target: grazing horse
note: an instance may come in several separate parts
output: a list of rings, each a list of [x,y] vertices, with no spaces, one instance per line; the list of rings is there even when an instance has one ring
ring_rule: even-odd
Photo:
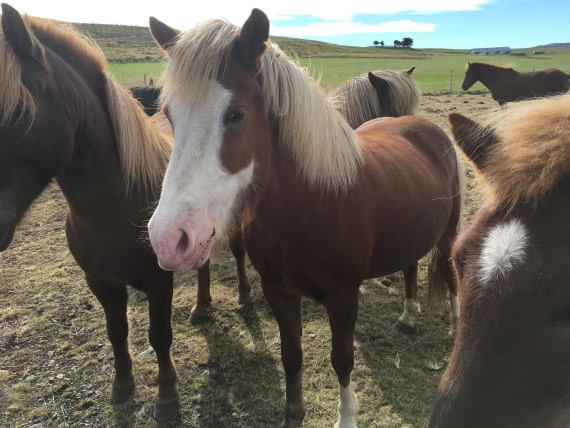
[[[162,271],[145,237],[146,226],[158,194],[173,142],[159,131],[128,92],[106,70],[107,65],[101,50],[67,26],[27,16],[23,17],[11,6],[2,3],[2,28],[0,38],[0,250],[5,250],[12,241],[16,227],[33,201],[54,178],[58,182],[68,204],[66,231],[70,252],[85,273],[87,284],[104,308],[108,335],[113,349],[115,370],[111,396],[112,403],[124,402],[134,390],[131,356],[128,349],[127,284],[147,294],[149,305],[149,341],[156,352],[158,363],[158,394],[154,414],[155,419],[171,419],[179,410],[175,370],[169,353],[172,341],[171,306],[173,287],[173,273]],[[207,262],[198,273],[199,283],[210,280]]]
[[[251,261],[260,276],[263,292],[276,318],[280,332],[282,360],[286,379],[286,407],[283,427],[300,427],[304,414],[302,394],[301,297],[309,297],[321,303],[327,311],[332,335],[331,361],[339,379],[340,395],[338,427],[354,427],[358,404],[350,381],[354,358],[354,332],[361,281],[403,269],[406,282],[417,282],[417,261],[434,248],[429,290],[432,297],[444,297],[446,279],[451,292],[452,305],[456,303],[455,272],[449,256],[461,217],[463,179],[457,154],[447,135],[431,121],[415,116],[369,121],[354,132],[311,78],[275,45],[269,42],[269,21],[262,11],[254,9],[242,28],[223,20],[211,20],[181,34],[154,18],[149,19],[152,35],[169,54],[162,97],[176,137],[158,205],[149,223],[149,237],[163,269],[181,271],[199,268],[238,214],[242,220],[244,241]],[[406,314],[417,309],[414,301],[407,301]]]
[[[485,63],[473,62],[468,62],[464,79],[462,85],[462,90],[467,90],[474,84],[479,81],[491,91],[492,98],[500,105],[510,102],[526,99],[566,93],[569,88],[569,75],[558,69],[551,68],[535,72],[517,72],[513,68]]]
[[[336,107],[346,119],[352,128],[355,129],[366,121],[380,117],[398,117],[406,115],[413,115],[421,100],[421,95],[411,75],[415,68],[415,66],[404,72],[387,70],[370,72],[351,79],[329,93]]]
[[[470,225],[459,237],[454,247],[453,256],[458,274],[462,316],[449,364],[439,384],[430,426],[434,428],[471,427],[570,427],[570,285],[570,225],[570,95],[513,103],[480,124],[455,113],[448,118],[456,141],[475,166],[486,200]]]

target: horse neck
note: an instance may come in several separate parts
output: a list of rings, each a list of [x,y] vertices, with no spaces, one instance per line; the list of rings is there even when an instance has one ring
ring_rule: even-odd
[[[117,145],[108,111],[106,107],[104,88],[105,80],[104,74],[74,68],[64,61],[56,77],[55,90],[60,94],[59,99],[63,106],[64,117],[61,122],[74,130],[70,135],[68,161],[62,171],[55,177],[67,200],[72,211],[89,213],[90,208],[85,202],[96,198],[112,202],[113,199],[125,199],[126,185],[122,177],[120,160],[117,149]]]
[[[477,76],[479,81],[489,89],[492,91],[497,88],[504,79],[506,75],[510,74],[513,69],[506,69],[501,67],[497,67],[488,65],[479,65],[477,68]]]

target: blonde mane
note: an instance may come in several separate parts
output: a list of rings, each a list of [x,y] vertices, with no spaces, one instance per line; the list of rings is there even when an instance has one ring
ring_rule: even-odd
[[[367,74],[363,74],[347,81],[336,89],[328,93],[339,112],[344,116],[352,128],[356,128],[365,122],[372,119],[386,115],[381,109],[376,90],[370,82]],[[386,70],[372,72],[377,76],[387,81],[391,89],[389,96],[396,116],[413,115],[421,100],[421,95],[412,77],[405,72]]]
[[[130,188],[136,183],[148,190],[157,189],[162,179],[171,151],[171,141],[161,134],[151,122],[137,101],[115,79],[107,70],[107,62],[100,48],[91,40],[80,34],[69,25],[60,22],[32,17],[24,15],[24,21],[35,43],[46,53],[42,45],[46,46],[76,69],[87,70],[91,73],[100,73],[104,79],[109,115],[116,138],[125,178]],[[0,111],[2,115],[0,126],[29,117],[31,125],[37,112],[34,100],[31,94],[21,81],[21,70],[16,55],[5,40],[3,32],[0,31]],[[68,86],[68,81],[61,84]]]
[[[280,138],[279,143],[292,157],[302,178],[311,185],[332,192],[346,191],[354,180],[359,167],[364,161],[359,141],[348,124],[304,68],[295,63],[275,44],[269,42],[269,48],[261,59],[260,73],[264,101],[267,114],[278,127]],[[224,20],[209,21],[181,34],[177,43],[170,51],[170,59],[163,77],[163,98],[166,103],[177,93],[191,91],[193,98],[197,101],[203,97],[204,80],[217,79],[223,72],[241,28]]]
[[[492,208],[513,208],[518,202],[529,203],[536,207],[550,192],[564,175],[570,173],[570,94],[509,104],[485,117],[481,125],[492,129],[498,137],[499,143],[495,144],[486,155],[486,161],[478,178],[487,197],[487,205]]]

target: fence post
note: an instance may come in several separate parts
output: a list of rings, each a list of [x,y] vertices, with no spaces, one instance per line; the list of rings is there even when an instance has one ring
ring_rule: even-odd
[[[146,74],[143,75],[144,86],[146,86]]]
[[[453,71],[451,68],[450,73],[450,83],[449,90],[450,94],[452,92],[453,76]]]

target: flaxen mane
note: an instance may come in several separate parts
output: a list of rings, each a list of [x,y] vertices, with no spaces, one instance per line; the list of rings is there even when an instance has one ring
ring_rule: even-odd
[[[264,100],[268,116],[278,124],[280,133],[280,143],[291,154],[302,176],[309,184],[328,191],[346,191],[351,184],[362,161],[362,151],[358,140],[349,125],[335,109],[326,96],[303,68],[293,62],[275,44],[269,43],[268,49],[262,58],[260,72]],[[164,75],[163,99],[167,102],[174,94],[191,90],[193,102],[198,102],[204,94],[203,88],[207,87],[206,80],[218,78],[229,58],[230,53],[239,33],[239,27],[224,20],[212,20],[181,34],[179,40],[170,51],[170,59]]]
[[[353,128],[369,120],[386,115],[381,109],[376,90],[370,82],[367,74],[363,74],[349,80],[329,93],[338,109]],[[421,100],[421,95],[412,77],[405,72],[386,70],[372,72],[377,76],[387,81],[390,87],[389,98],[396,116],[413,115]]]
[[[530,203],[536,207],[548,194],[565,174],[570,173],[570,95],[552,97],[513,103],[497,111],[493,111],[481,125],[492,128],[500,141],[487,154],[480,179],[483,189],[488,197],[488,206],[495,208],[511,208],[519,202]]]
[[[171,141],[166,138],[152,125],[144,112],[126,89],[121,86],[107,70],[107,63],[101,50],[94,42],[81,35],[69,25],[50,20],[24,16],[24,20],[29,31],[36,40],[36,45],[42,47],[42,52],[47,56],[46,48],[76,69],[99,75],[104,82],[109,113],[118,144],[125,177],[130,186],[140,182],[144,187],[157,189],[161,181],[171,152]],[[4,39],[4,35],[0,31],[0,112],[2,116],[0,126],[28,117],[33,121],[35,112],[35,105],[31,94],[21,82],[20,66],[14,53]],[[79,97],[65,96],[67,102],[73,104]],[[62,81],[61,87],[67,91],[71,91],[71,86]]]

